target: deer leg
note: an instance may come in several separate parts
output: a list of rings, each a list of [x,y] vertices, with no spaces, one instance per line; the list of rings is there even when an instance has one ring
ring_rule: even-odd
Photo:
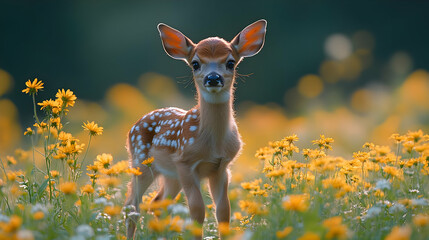
[[[163,176],[163,184],[161,189],[158,193],[154,200],[155,201],[162,200],[167,198],[174,199],[180,191],[181,190],[181,186],[179,180],[165,176]]]
[[[158,174],[156,171],[152,170],[146,166],[141,167],[142,174],[138,176],[133,176],[132,180],[128,186],[128,191],[127,198],[125,202],[125,206],[130,206],[128,205],[134,206],[136,213],[139,213],[139,205],[142,199],[142,196],[147,189],[152,183]],[[127,239],[131,239],[134,237],[136,226],[138,219],[137,215],[133,215],[133,217],[129,217],[126,221],[127,231]]]
[[[229,173],[226,169],[222,169],[209,177],[209,187],[212,198],[215,205],[216,218],[219,223],[229,224],[230,220],[230,204],[227,192],[229,183],[228,179],[229,177]]]
[[[192,220],[202,225],[204,221],[205,215],[205,207],[200,188],[200,182],[199,178],[195,175],[191,169],[191,167],[187,165],[182,163],[183,164],[178,164],[177,168],[181,185],[185,193],[187,200]],[[201,239],[203,236],[195,236],[195,239]]]

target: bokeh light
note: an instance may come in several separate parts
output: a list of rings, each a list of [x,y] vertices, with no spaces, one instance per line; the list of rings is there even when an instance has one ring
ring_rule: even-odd
[[[300,94],[308,98],[314,98],[321,94],[322,91],[324,86],[322,80],[316,75],[311,74],[303,76],[299,81],[298,84],[298,90]]]
[[[13,81],[12,77],[9,73],[2,69],[0,69],[0,96],[4,95],[6,93],[11,89]]]
[[[341,60],[346,58],[351,55],[353,49],[352,44],[349,38],[346,36],[342,34],[333,34],[326,39],[325,46],[325,51],[328,56],[333,59],[337,60]]]

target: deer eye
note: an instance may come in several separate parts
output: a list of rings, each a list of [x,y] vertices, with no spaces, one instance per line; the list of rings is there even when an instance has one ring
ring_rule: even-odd
[[[226,64],[226,68],[230,70],[233,70],[235,65],[235,61],[233,60],[229,60]]]
[[[200,64],[196,61],[194,61],[191,63],[194,70],[196,70],[200,69]]]

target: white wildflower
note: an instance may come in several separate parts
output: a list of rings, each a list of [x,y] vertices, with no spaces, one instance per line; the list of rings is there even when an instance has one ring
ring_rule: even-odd
[[[33,232],[29,230],[25,229],[22,229],[17,232],[17,239],[22,240],[34,240],[35,238]]]
[[[102,197],[101,197],[99,198],[98,198],[94,200],[94,204],[107,205],[107,201],[108,202],[106,198]]]
[[[406,210],[405,206],[401,204],[397,203],[396,203],[389,208],[389,212],[390,214],[399,213],[405,212]]]
[[[40,211],[44,213],[46,216],[48,213],[48,209],[45,205],[38,203],[36,204],[33,206],[32,205],[31,213],[33,214],[37,212],[41,212]]]
[[[416,206],[427,206],[428,204],[428,200],[424,198],[419,198],[421,199],[412,199],[411,201],[411,205]]]
[[[189,214],[189,208],[182,204],[173,204],[169,206],[168,205],[168,210],[173,214]]]
[[[69,239],[71,240],[86,240],[84,236],[78,235],[76,236],[74,236]]]
[[[391,186],[389,181],[385,179],[382,179],[377,181],[375,189],[378,190],[390,190],[391,188]]]
[[[82,236],[86,238],[90,238],[94,236],[94,231],[91,226],[90,226],[86,224],[81,224],[83,225],[79,225],[76,229],[76,234]]]
[[[381,213],[382,209],[379,207],[373,206],[375,207],[372,207],[368,210],[366,215],[365,218],[372,218],[376,217]]]
[[[9,217],[5,215],[0,214],[0,222],[9,222]]]

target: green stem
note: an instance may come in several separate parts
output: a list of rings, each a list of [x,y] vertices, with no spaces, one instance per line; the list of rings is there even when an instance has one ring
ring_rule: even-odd
[[[2,169],[4,173],[5,179],[7,179],[7,175],[5,169],[2,159],[0,157],[0,161]]]
[[[82,170],[82,168],[85,162],[85,160],[87,156],[89,149],[92,137],[92,135],[90,134],[87,148],[85,152],[85,154],[83,158],[81,163],[80,170]]]
[[[47,171],[49,187],[49,193],[50,191],[49,198],[51,204],[52,202],[52,186],[51,179],[52,179],[50,171],[50,160],[49,158],[50,154],[48,154],[48,147],[50,131],[49,123],[47,129],[48,138],[45,138],[44,145],[44,150],[45,160]]]
[[[37,115],[36,110],[35,96],[34,92],[32,95],[33,103],[34,116],[36,120],[37,123],[40,124],[40,122]]]

